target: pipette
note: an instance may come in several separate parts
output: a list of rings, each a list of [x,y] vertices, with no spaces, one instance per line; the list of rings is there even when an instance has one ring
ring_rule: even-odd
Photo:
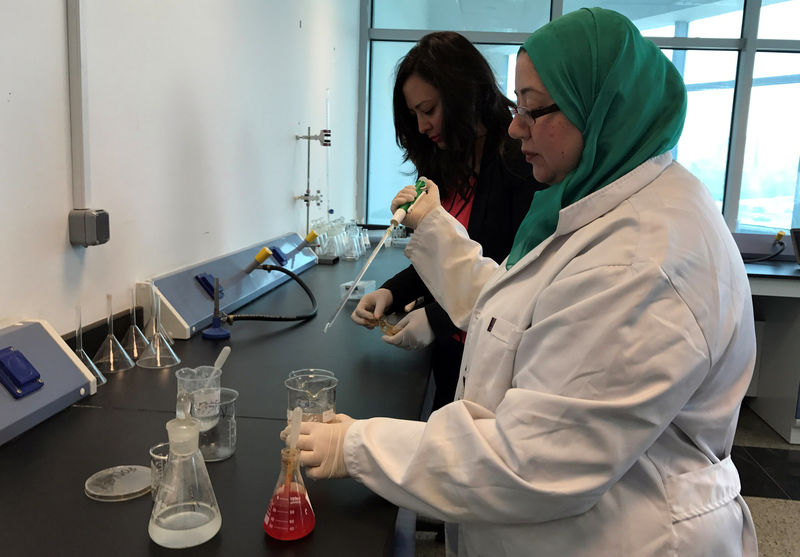
[[[286,446],[293,451],[296,449],[296,445],[299,437],[301,421],[302,421],[302,409],[299,407],[295,407],[291,413],[289,424],[289,432],[286,441]],[[291,466],[287,466],[284,488],[287,494],[288,494],[291,484],[291,480],[293,469],[293,461]]]
[[[231,351],[230,346],[224,346],[221,351],[214,363],[213,367],[221,369],[228,357]]]
[[[415,186],[417,194],[414,200],[399,207],[392,216],[390,223],[383,236],[371,253],[366,262],[356,277],[331,318],[326,324],[323,330],[324,335],[336,319],[358,284],[388,238],[392,232],[403,220],[420,198],[421,194],[427,192],[427,180],[423,177],[416,182]]]

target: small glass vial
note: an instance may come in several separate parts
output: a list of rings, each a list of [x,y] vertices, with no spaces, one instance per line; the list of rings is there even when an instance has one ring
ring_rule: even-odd
[[[315,526],[315,517],[299,468],[298,449],[287,447],[281,451],[281,471],[264,519],[264,529],[267,534],[274,538],[281,540],[296,540],[309,534]]]
[[[159,545],[169,548],[185,548],[199,545],[209,540],[219,531],[222,521],[220,512],[202,454],[199,450],[199,427],[196,420],[189,418],[175,418],[166,424],[169,440],[169,452],[162,480],[157,492],[148,528],[148,532],[152,540]]]

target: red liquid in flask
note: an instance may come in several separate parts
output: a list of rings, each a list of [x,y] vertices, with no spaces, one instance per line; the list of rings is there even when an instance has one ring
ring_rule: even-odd
[[[304,487],[292,482],[290,489],[283,485],[272,497],[264,519],[264,529],[267,534],[274,538],[281,540],[296,540],[309,534],[315,526],[315,517],[311,505]]]

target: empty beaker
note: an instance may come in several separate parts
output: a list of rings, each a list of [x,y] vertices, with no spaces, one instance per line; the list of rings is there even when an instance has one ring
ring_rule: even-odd
[[[287,420],[292,409],[301,407],[303,413],[302,420],[327,423],[333,419],[335,415],[336,387],[338,383],[338,379],[334,377],[332,373],[325,370],[308,369],[308,370],[295,370],[284,382],[287,389]]]
[[[160,486],[163,476],[169,452],[169,442],[163,442],[155,445],[149,449],[151,473],[151,491],[152,499],[155,500],[158,487]]]
[[[309,534],[315,526],[315,516],[299,468],[299,449],[287,447],[281,451],[281,470],[264,519],[264,529],[267,534],[274,538],[281,540],[296,540]]]
[[[228,388],[219,388],[217,420],[213,426],[200,432],[200,449],[206,462],[220,461],[232,456],[236,448],[237,431],[235,418],[236,410],[236,403],[239,394],[236,390]]]
[[[210,539],[219,531],[222,522],[221,515],[204,461],[199,449],[199,432],[196,420],[189,418],[183,419],[175,418],[166,424],[169,440],[169,453],[160,486],[158,487],[148,528],[149,537],[159,545],[169,548],[184,548],[199,545]]]

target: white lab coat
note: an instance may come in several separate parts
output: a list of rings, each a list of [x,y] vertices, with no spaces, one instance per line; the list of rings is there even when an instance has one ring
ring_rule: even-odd
[[[459,327],[468,329],[457,400],[434,413],[427,423],[377,418],[355,422],[345,437],[345,463],[351,475],[399,506],[459,524],[458,548],[460,556],[749,556],[757,554],[753,521],[740,494],[739,476],[729,457],[741,401],[751,376],[756,352],[750,288],[739,252],[706,187],[667,154],[649,160],[615,182],[561,211],[556,231],[509,270],[480,255],[480,246],[469,240],[464,229],[442,209],[427,215],[405,251],[428,286]]]

